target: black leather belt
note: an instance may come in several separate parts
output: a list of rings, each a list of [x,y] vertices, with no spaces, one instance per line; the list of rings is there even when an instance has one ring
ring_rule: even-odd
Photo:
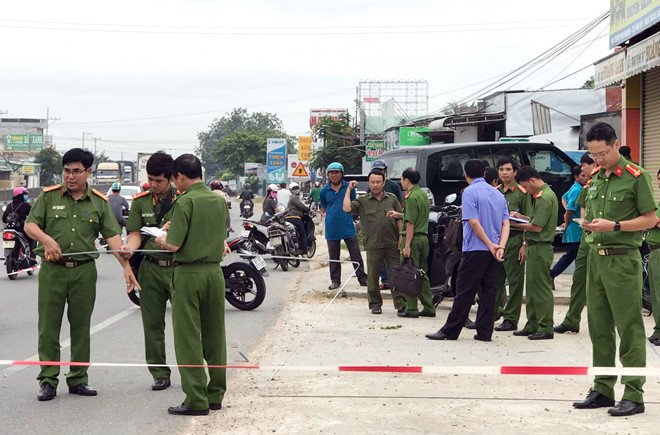
[[[94,259],[80,260],[62,260],[64,259],[56,261],[51,261],[50,263],[68,268],[75,268],[82,265],[96,261]]]
[[[629,248],[609,248],[605,249],[600,249],[596,250],[597,253],[602,256],[621,255],[629,253],[629,252],[633,250]]]
[[[655,249],[660,249],[660,245],[649,245],[649,246],[650,251],[657,250]]]
[[[175,266],[174,262],[171,260],[160,260],[149,256],[145,256],[144,259],[151,263],[155,264],[161,267],[171,267]]]
[[[546,244],[550,244],[552,242],[548,241],[539,241],[527,240],[527,244],[530,245]]]
[[[219,262],[204,262],[200,261],[188,262],[183,262],[171,261],[171,265],[177,267],[175,266],[190,265],[201,265],[214,264],[218,266]]]

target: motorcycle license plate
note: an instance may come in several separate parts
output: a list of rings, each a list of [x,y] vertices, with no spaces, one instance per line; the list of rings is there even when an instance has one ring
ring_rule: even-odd
[[[258,270],[264,269],[266,267],[266,263],[265,262],[262,258],[261,256],[256,256],[251,259],[252,264],[256,267],[255,268]]]
[[[277,247],[282,245],[282,241],[281,237],[275,237],[270,239],[270,242],[273,247]]]
[[[248,230],[244,230],[243,232],[242,230],[241,237],[246,238],[248,238],[250,234],[250,231]]]
[[[10,249],[14,248],[15,244],[15,241],[11,240],[9,241],[3,241],[3,248],[6,249]]]

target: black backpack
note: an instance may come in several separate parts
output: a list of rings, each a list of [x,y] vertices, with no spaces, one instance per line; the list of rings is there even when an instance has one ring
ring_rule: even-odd
[[[6,219],[5,228],[12,229],[19,229],[24,225],[25,218],[21,216],[18,212],[22,206],[26,203],[22,203],[15,209],[13,209],[13,203],[9,205],[12,207],[12,211],[7,215]]]

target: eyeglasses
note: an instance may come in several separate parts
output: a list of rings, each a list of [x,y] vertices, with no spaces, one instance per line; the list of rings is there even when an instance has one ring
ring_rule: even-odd
[[[608,150],[603,152],[597,153],[587,153],[589,157],[593,158],[591,159],[603,158],[612,150],[613,146],[612,145],[608,145]]]
[[[63,173],[65,176],[70,175],[78,176],[82,174],[88,172],[84,169],[81,169],[83,170],[77,168],[72,170],[64,168],[63,171]]]

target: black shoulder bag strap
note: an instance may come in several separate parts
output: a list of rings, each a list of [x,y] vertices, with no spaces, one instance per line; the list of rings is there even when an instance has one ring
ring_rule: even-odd
[[[173,202],[172,195],[167,196],[169,197],[164,198],[159,211],[155,216],[156,218],[156,226],[159,227],[162,220],[165,214],[172,208]],[[129,262],[133,271],[136,276],[140,265],[143,259],[144,255],[142,252],[134,252],[134,253],[129,260]],[[144,249],[144,247],[150,236],[142,234],[141,237],[141,241],[140,250]]]

